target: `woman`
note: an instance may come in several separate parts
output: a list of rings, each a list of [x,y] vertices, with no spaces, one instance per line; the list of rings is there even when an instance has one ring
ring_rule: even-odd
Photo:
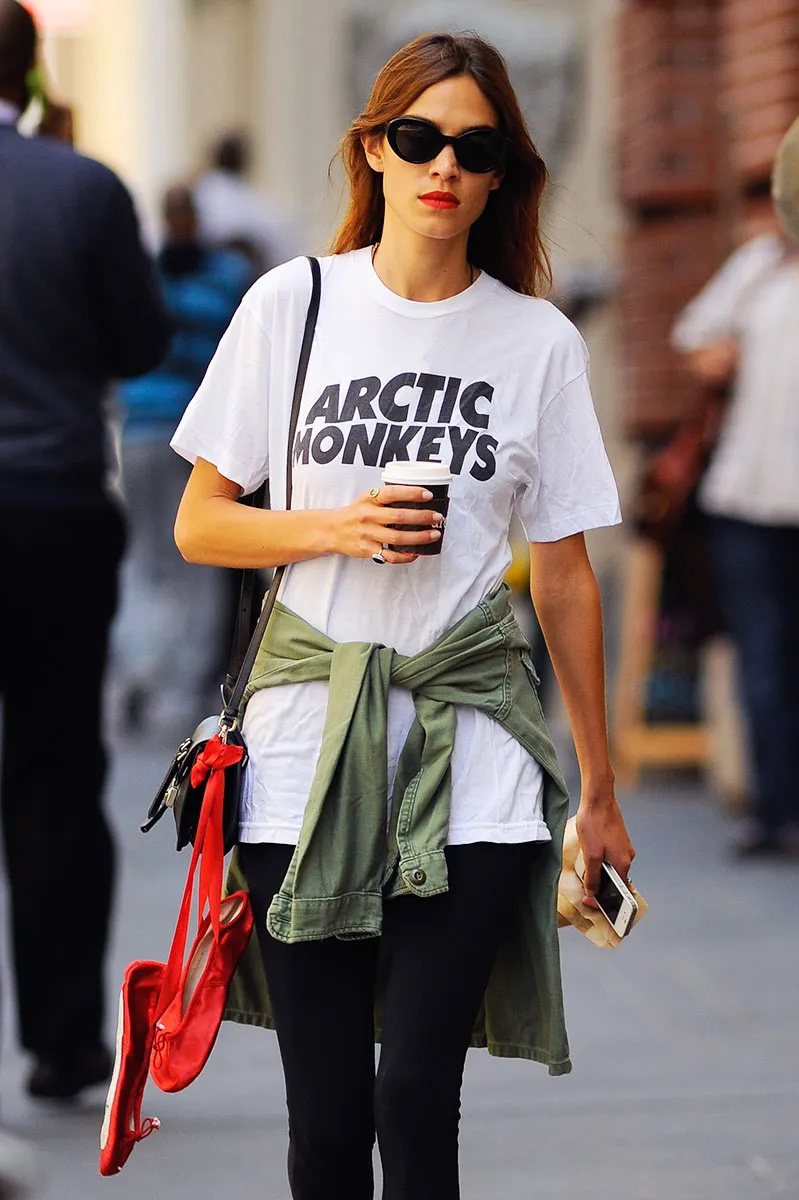
[[[633,853],[614,795],[606,738],[600,602],[582,531],[619,521],[616,491],[590,400],[584,344],[568,320],[534,294],[549,278],[538,215],[545,177],[498,52],[476,37],[426,35],[405,46],[384,68],[342,148],[352,190],[348,214],[322,267],[322,301],[294,450],[293,511],[252,512],[235,502],[267,476],[279,505],[291,388],[310,289],[308,263],[300,258],[267,274],[247,296],[172,444],[195,464],[178,516],[176,535],[183,554],[198,561],[239,566],[290,565],[265,667],[257,666],[243,728],[250,755],[238,860],[252,900],[271,1013],[259,1016],[234,999],[230,1016],[276,1026],[286,1078],[291,1142],[289,1168],[294,1198],[372,1197],[372,1149],[377,1127],[387,1197],[458,1197],[457,1137],[462,1070],[469,1042],[547,1063],[553,1075],[570,1069],[562,1023],[554,902],[565,806],[563,785],[527,672],[532,670],[500,584],[510,560],[508,528],[514,510],[528,531],[536,605],[568,705],[582,776],[579,824],[591,898],[603,857],[626,876]],[[380,467],[396,459],[439,459],[452,470],[451,504],[440,556],[417,556],[413,548],[438,539],[437,512],[386,508],[395,501],[431,499],[422,488],[381,486]],[[374,886],[357,851],[371,822],[382,828]],[[373,1053],[375,993],[383,1044],[376,1079]],[[528,963],[516,921],[522,920],[541,961]],[[310,932],[304,921],[315,905],[320,919]],[[440,732],[457,717],[454,741]]]

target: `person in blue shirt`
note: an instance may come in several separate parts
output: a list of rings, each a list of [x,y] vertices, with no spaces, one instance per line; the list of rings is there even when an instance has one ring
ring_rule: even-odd
[[[171,451],[168,443],[187,405],[197,389],[222,336],[252,278],[252,267],[242,254],[207,247],[200,237],[195,203],[190,188],[179,184],[166,190],[163,205],[165,239],[157,260],[166,305],[176,328],[169,353],[157,369],[118,388],[124,419],[121,450],[122,483],[129,513],[130,549],[123,575],[123,602],[115,640],[115,680],[119,715],[133,725],[147,723],[175,726],[196,718],[215,661],[227,611],[224,573],[184,562],[175,547],[170,529],[189,471]]]

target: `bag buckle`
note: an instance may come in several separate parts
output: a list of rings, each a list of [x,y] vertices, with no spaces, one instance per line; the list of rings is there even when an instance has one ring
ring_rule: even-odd
[[[223,708],[218,723],[218,735],[223,744],[227,744],[229,733],[238,726],[238,717],[237,713],[229,708],[229,699],[228,688],[224,682],[220,687]]]
[[[218,735],[222,743],[226,745],[231,732],[236,729],[238,722],[236,717],[225,712],[219,717],[218,731]]]

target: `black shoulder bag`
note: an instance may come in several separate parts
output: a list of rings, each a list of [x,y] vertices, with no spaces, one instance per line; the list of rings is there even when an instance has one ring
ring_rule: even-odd
[[[228,747],[241,747],[241,752],[237,760],[224,767],[223,837],[225,854],[238,842],[242,783],[247,754],[239,723],[239,710],[250,675],[276,601],[286,568],[280,565],[275,571],[258,620],[252,633],[252,613],[258,575],[254,569],[243,570],[239,609],[228,672],[222,689],[224,708],[221,715],[207,717],[180,745],[150,806],[142,832],[148,832],[171,807],[177,828],[177,850],[194,843],[208,777],[207,773],[193,769],[208,743],[216,737]],[[309,257],[312,275],[312,292],[306,319],[295,384],[289,427],[286,463],[286,509],[291,508],[294,442],[300,406],[321,298],[321,270],[317,259]],[[253,503],[263,504],[265,487],[254,494]]]

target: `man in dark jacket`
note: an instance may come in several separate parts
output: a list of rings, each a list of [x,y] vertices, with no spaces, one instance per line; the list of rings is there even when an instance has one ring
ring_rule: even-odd
[[[115,610],[117,570],[125,540],[122,517],[106,491],[106,434],[103,409],[110,379],[141,374],[156,365],[167,350],[170,332],[152,263],[141,246],[137,219],[128,193],[113,172],[52,138],[22,138],[15,123],[29,101],[28,78],[36,57],[38,35],[31,15],[17,0],[0,0],[0,572],[0,685],[4,714],[1,792],[4,845],[12,905],[14,959],[22,1045],[35,1056],[27,1088],[34,1096],[67,1098],[108,1077],[111,1059],[103,1043],[103,966],[112,896],[113,846],[100,803],[107,762],[101,736],[101,694],[109,627]]]

